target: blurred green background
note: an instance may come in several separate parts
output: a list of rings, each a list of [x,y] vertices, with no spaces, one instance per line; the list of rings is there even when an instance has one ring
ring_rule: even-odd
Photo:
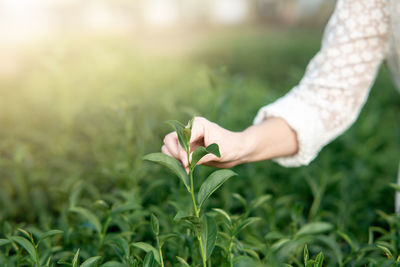
[[[67,210],[77,186],[82,192],[78,198],[80,205],[96,210],[96,201],[103,200],[111,205],[133,201],[141,207],[140,212],[130,219],[138,230],[133,235],[132,240],[149,240],[147,216],[151,210],[159,212],[164,230],[169,230],[173,214],[169,202],[174,200],[179,183],[172,175],[140,160],[145,153],[160,151],[163,137],[171,129],[163,122],[170,119],[186,121],[195,115],[203,116],[231,130],[239,131],[249,126],[259,108],[281,96],[298,83],[308,62],[318,50],[324,26],[332,9],[332,3],[321,6],[312,14],[303,14],[297,2],[285,1],[287,7],[271,2],[272,11],[260,14],[248,11],[243,20],[223,22],[210,18],[203,23],[195,20],[178,28],[180,22],[146,23],[143,15],[140,26],[101,26],[81,27],[67,14],[80,9],[80,3],[65,1],[58,14],[66,14],[65,21],[57,17],[58,24],[45,31],[33,23],[38,35],[10,34],[2,41],[0,72],[0,239],[20,226],[35,231],[60,228],[69,233],[69,239],[59,241],[61,254],[80,247],[86,256],[92,255],[90,234],[84,238],[75,218],[71,219]],[[240,176],[230,181],[216,194],[210,205],[235,213],[241,210],[232,194],[237,192],[249,201],[265,194],[272,194],[272,200],[255,214],[266,219],[241,237],[261,255],[266,255],[276,239],[265,237],[269,232],[288,236],[309,221],[328,221],[360,244],[368,244],[370,237],[369,230],[372,225],[382,227],[387,234],[380,234],[395,255],[398,249],[398,228],[395,220],[376,210],[391,214],[394,209],[394,190],[388,185],[396,180],[399,155],[399,98],[384,66],[373,88],[369,99],[358,120],[352,128],[324,149],[316,160],[306,167],[287,169],[270,162],[247,164],[233,168]],[[341,257],[352,258],[355,252],[340,235],[330,232],[331,243],[316,238],[309,241],[312,253],[323,250],[331,266],[335,266]],[[114,3],[103,1],[101,7],[121,9],[125,15],[136,8],[123,1]],[[297,262],[302,245],[281,254],[285,262]],[[12,6],[11,1],[2,1],[2,11],[19,10],[20,6]],[[11,24],[4,16],[0,22],[5,31]],[[166,257],[173,258],[175,247],[171,245]],[[43,4],[49,14],[58,8]],[[209,169],[204,167],[201,172],[207,173]],[[260,250],[260,243],[267,247]]]

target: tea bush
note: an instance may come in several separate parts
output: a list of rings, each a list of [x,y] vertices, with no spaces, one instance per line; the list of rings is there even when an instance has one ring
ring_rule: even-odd
[[[272,162],[262,162],[238,166],[227,172],[238,175],[221,186],[205,203],[199,194],[209,197],[201,186],[215,170],[201,165],[190,172],[196,179],[186,185],[167,169],[141,160],[145,154],[160,152],[162,137],[172,129],[163,121],[172,120],[186,121],[195,115],[202,115],[232,130],[240,130],[250,124],[258,109],[284,93],[298,82],[308,61],[319,48],[319,34],[314,32],[245,29],[235,32],[228,30],[208,36],[203,44],[191,50],[176,54],[154,54],[140,46],[135,40],[120,39],[84,38],[60,42],[49,42],[41,48],[27,48],[23,66],[16,75],[0,79],[0,139],[0,266],[307,266],[399,266],[400,219],[393,211],[394,196],[399,154],[399,100],[384,67],[380,73],[369,100],[355,125],[321,152],[318,158],[307,167],[285,169]],[[205,152],[218,152],[212,147]]]

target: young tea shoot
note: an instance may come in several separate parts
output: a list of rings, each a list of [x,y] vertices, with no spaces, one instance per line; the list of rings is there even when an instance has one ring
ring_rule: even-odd
[[[217,234],[217,226],[214,218],[203,213],[204,204],[217,189],[230,178],[238,174],[228,169],[218,170],[211,173],[201,186],[196,195],[195,191],[194,180],[194,171],[199,161],[208,154],[212,154],[220,158],[220,153],[218,145],[214,143],[206,147],[199,147],[193,151],[190,151],[190,141],[193,123],[193,119],[185,126],[176,120],[167,122],[173,127],[177,134],[179,142],[182,147],[185,151],[189,165],[189,173],[187,173],[181,163],[174,158],[162,153],[153,153],[145,156],[144,160],[158,163],[170,169],[173,173],[179,177],[191,198],[192,202],[192,210],[191,214],[178,210],[179,218],[185,221],[190,225],[195,237],[198,241],[201,258],[203,267],[207,267],[207,262],[210,257],[215,246]]]

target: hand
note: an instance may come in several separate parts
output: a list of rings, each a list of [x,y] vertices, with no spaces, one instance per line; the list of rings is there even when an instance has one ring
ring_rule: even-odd
[[[241,132],[233,132],[225,129],[216,124],[201,117],[196,117],[193,123],[192,132],[190,143],[190,151],[193,152],[198,146],[207,146],[213,143],[218,144],[220,151],[221,157],[219,158],[211,154],[205,156],[197,163],[220,168],[229,168],[242,163],[259,161],[273,158],[293,155],[298,152],[299,147],[296,134],[290,126],[283,119],[275,117],[269,118],[257,125],[253,125]],[[164,144],[162,147],[162,152],[173,157],[181,162],[188,172],[188,163],[186,151],[180,146],[176,132],[172,132],[164,138]]]
[[[206,147],[211,144],[214,143],[218,144],[220,151],[221,157],[219,158],[211,154],[205,156],[197,163],[220,168],[229,168],[241,163],[241,153],[243,150],[242,144],[243,145],[241,133],[234,132],[227,130],[212,122],[202,117],[195,117],[192,128],[190,143],[190,152],[192,153],[197,147],[202,146]],[[179,143],[176,132],[172,132],[164,137],[164,144],[161,148],[162,152],[173,157],[181,162],[188,172],[188,162],[186,153]]]

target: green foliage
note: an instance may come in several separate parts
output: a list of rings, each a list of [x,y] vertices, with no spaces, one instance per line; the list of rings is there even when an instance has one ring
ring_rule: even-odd
[[[216,145],[199,148],[191,154],[192,181],[180,163],[161,154],[154,154],[153,162],[164,163],[165,168],[142,161],[143,155],[160,150],[162,137],[171,130],[163,121],[173,118],[182,122],[198,114],[236,132],[249,127],[259,107],[276,99],[298,83],[309,60],[320,47],[320,32],[281,29],[277,31],[250,28],[243,31],[226,29],[223,33],[211,33],[200,46],[180,55],[173,53],[166,55],[146,51],[133,40],[86,37],[64,42],[50,42],[39,49],[31,46],[18,72],[8,78],[0,77],[0,169],[0,266],[82,266],[86,265],[112,267],[173,266],[196,266],[202,263],[204,254],[209,266],[359,266],[400,266],[400,220],[393,207],[398,162],[400,102],[386,71],[382,70],[359,119],[351,129],[323,150],[315,161],[306,167],[285,169],[272,162],[245,164],[231,169],[241,177],[220,185],[228,178],[212,179],[214,170],[208,167],[196,167],[199,159],[207,154],[220,155]],[[174,121],[174,130],[181,131],[179,141],[185,148],[191,133],[191,122],[185,126]],[[304,248],[306,244],[309,257],[305,260]]]

